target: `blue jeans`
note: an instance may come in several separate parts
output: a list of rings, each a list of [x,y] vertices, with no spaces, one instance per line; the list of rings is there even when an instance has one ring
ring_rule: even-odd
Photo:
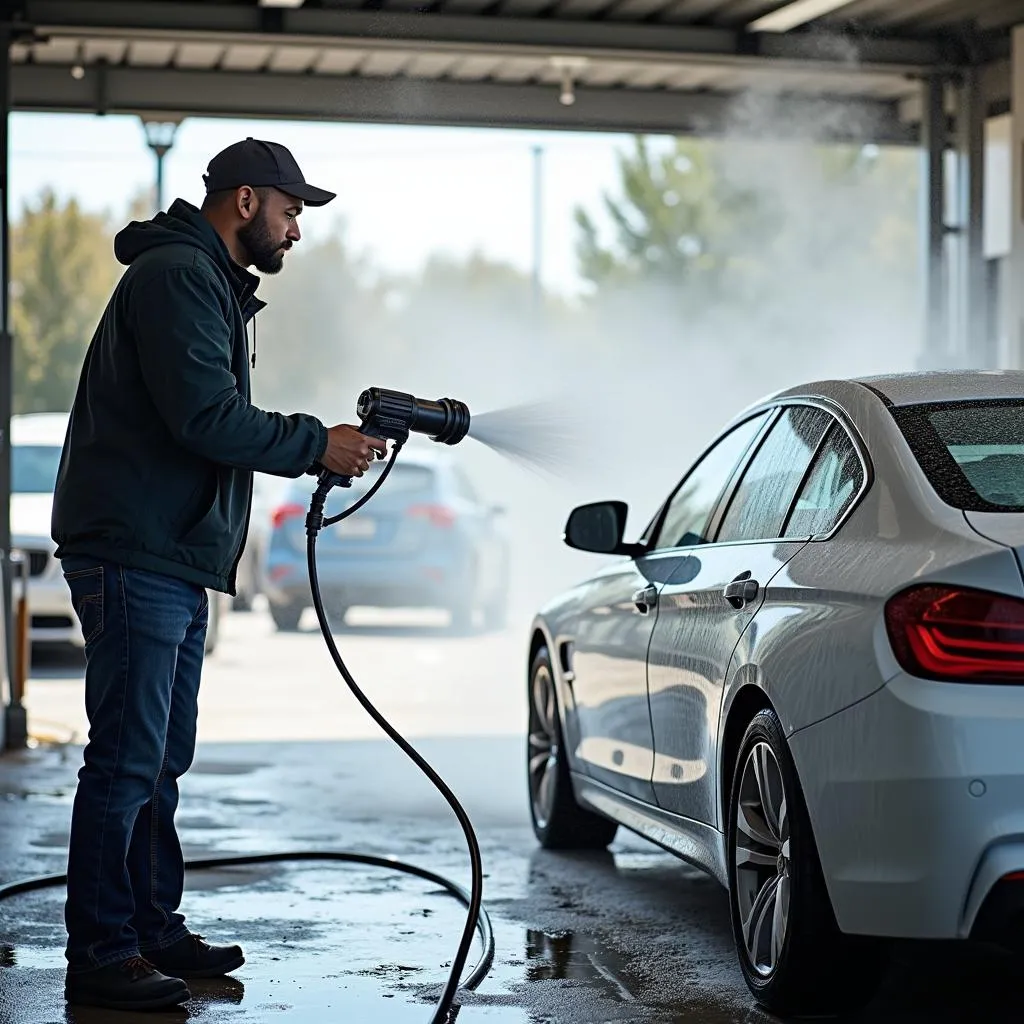
[[[171,945],[188,933],[179,910],[184,884],[183,857],[173,821],[178,802],[178,779],[190,768],[195,752],[198,696],[207,629],[208,599],[204,588],[166,576],[82,557],[67,558],[61,563],[86,643],[85,703],[90,726],[72,814],[65,920],[68,934],[66,954],[70,971],[100,967]]]

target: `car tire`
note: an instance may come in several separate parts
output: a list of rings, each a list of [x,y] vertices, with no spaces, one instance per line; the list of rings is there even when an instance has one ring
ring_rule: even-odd
[[[305,606],[296,602],[285,604],[271,604],[270,609],[272,618],[278,631],[287,632],[293,632],[298,631],[300,622]]]
[[[870,1000],[880,981],[884,966],[883,944],[876,940],[842,934],[837,926],[797,772],[776,712],[764,709],[751,720],[740,746],[729,802],[727,853],[731,921],[738,956],[746,984],[756,1000],[770,1011],[780,1016],[830,1014],[856,1010]]]
[[[618,827],[616,823],[580,806],[573,791],[567,752],[564,743],[550,658],[546,647],[541,647],[532,661],[528,687],[529,723],[527,750],[527,769],[531,818],[535,835],[543,848],[554,850],[586,849],[595,850],[606,848],[615,837]]]

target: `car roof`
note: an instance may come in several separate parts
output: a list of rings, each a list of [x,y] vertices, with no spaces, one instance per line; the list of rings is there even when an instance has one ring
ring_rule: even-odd
[[[69,413],[34,413],[16,415],[11,418],[11,445],[30,445],[63,446],[65,439],[69,417]]]
[[[1010,370],[987,371],[924,371],[824,380],[794,386],[767,396],[755,404],[762,405],[790,398],[816,396],[831,399],[841,404],[853,398],[856,390],[863,387],[869,388],[893,406],[900,407],[938,402],[1024,398],[1024,371]]]
[[[923,404],[935,402],[1014,398],[1024,399],[1024,370],[992,370],[988,371],[933,371],[858,378],[857,382],[869,386],[886,397],[893,405],[900,406]]]

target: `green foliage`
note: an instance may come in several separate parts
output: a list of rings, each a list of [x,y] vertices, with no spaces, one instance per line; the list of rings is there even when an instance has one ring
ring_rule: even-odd
[[[120,270],[113,254],[110,227],[103,217],[83,212],[74,199],[62,204],[48,189],[33,203],[26,205],[11,229],[11,327],[15,340],[14,367],[14,412],[67,411],[73,396],[84,355]]]
[[[602,246],[594,219],[580,207],[574,213],[579,232],[577,250],[582,275],[599,288],[633,286],[642,281],[668,285],[690,297],[720,295],[743,285],[744,267],[753,239],[772,227],[753,188],[738,186],[724,173],[715,149],[698,140],[676,139],[669,149],[652,155],[650,141],[637,136],[632,153],[619,155],[622,197],[604,199],[614,232],[612,245]]]
[[[334,234],[322,241],[302,243],[286,256],[284,270],[263,280],[258,294],[269,304],[250,327],[250,339],[255,333],[256,365],[252,373],[253,400],[264,408],[319,413],[338,423],[339,410],[354,408],[354,398],[363,387],[352,373],[353,360],[371,343],[378,353],[387,321],[383,287],[374,279],[366,263],[350,251],[344,240],[344,225],[339,223]]]
[[[795,309],[813,292],[820,308],[826,301],[850,301],[859,286],[899,294],[903,302],[914,292],[917,262],[915,209],[918,174],[913,151],[845,146],[810,147],[804,144],[677,139],[658,145],[638,136],[631,151],[620,156],[620,194],[604,198],[612,238],[602,244],[596,218],[583,208],[575,212],[580,273],[593,284],[601,306],[615,308],[617,291],[635,297],[646,290],[674,300],[674,308],[688,317],[785,301]]]

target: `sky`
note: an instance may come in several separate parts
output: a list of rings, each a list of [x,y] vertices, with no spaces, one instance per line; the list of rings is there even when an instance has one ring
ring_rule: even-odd
[[[326,237],[343,219],[351,247],[372,257],[377,265],[394,272],[416,271],[433,252],[465,257],[475,250],[533,272],[534,147],[541,147],[541,276],[546,288],[566,294],[579,293],[583,284],[575,270],[573,209],[578,204],[599,213],[604,193],[618,190],[616,154],[631,145],[629,136],[594,133],[206,119],[196,118],[182,123],[164,165],[166,203],[176,196],[198,203],[204,194],[201,177],[211,156],[229,143],[251,136],[279,141],[291,149],[309,182],[339,193],[329,206],[303,213],[302,227],[308,238]],[[123,116],[16,114],[11,116],[10,157],[11,216],[48,186],[64,198],[74,196],[90,211],[108,211],[120,219],[132,198],[153,183],[156,165],[138,118]]]

